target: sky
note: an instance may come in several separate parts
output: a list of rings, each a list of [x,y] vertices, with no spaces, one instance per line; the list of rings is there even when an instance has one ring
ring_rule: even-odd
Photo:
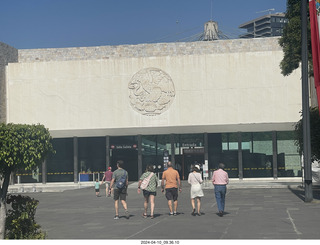
[[[205,22],[212,20],[217,22],[221,32],[230,38],[236,38],[246,31],[238,28],[240,24],[269,13],[268,9],[275,9],[270,13],[285,12],[287,0],[0,0],[0,41],[18,49],[58,48],[71,47],[83,47],[132,44],[189,41],[198,34],[203,32]]]

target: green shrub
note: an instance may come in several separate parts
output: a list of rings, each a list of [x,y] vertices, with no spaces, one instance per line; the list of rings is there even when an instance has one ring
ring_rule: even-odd
[[[35,217],[36,209],[38,205],[39,201],[27,196],[23,196],[19,195],[18,196],[12,195],[8,195],[7,200],[7,204],[11,204],[11,209],[8,210],[5,229],[6,229],[5,236],[6,239],[46,239],[46,233],[41,230],[41,226],[35,222]]]

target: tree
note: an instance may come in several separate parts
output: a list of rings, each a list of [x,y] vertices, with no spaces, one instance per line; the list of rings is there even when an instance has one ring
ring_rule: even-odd
[[[279,44],[283,49],[284,55],[283,59],[280,64],[281,72],[284,76],[290,75],[293,71],[299,67],[301,60],[301,0],[287,0],[287,8],[286,17],[288,20],[288,24],[284,27],[282,36],[279,40]],[[310,120],[311,142],[311,159],[312,161],[320,159],[320,123],[318,107],[310,108]],[[302,119],[295,124],[296,137],[297,140],[295,142],[299,150],[301,156],[303,152],[303,142]],[[308,35],[308,54],[309,76],[313,76],[313,65],[312,56],[311,39],[310,24],[308,24],[307,37]]]
[[[45,239],[47,234],[41,230],[41,225],[37,224],[35,219],[36,209],[38,205],[39,201],[32,198],[28,196],[14,195],[7,195],[7,204],[11,204],[11,208],[8,213],[6,220],[6,225],[5,229],[6,229],[5,239]]]
[[[283,59],[280,64],[281,72],[284,76],[290,75],[293,71],[299,67],[301,60],[301,0],[287,0],[287,11],[285,16],[288,20],[288,24],[284,27],[282,36],[279,40],[279,44],[282,48],[284,53]],[[311,77],[313,74],[312,58],[311,47],[311,43],[310,24],[308,24],[308,55],[309,73]]]
[[[46,156],[50,153],[54,153],[53,147],[51,143],[52,139],[48,130],[43,125],[7,124],[0,124],[0,239],[4,238],[6,214],[6,199],[11,173],[18,170],[33,170],[42,163]]]
[[[310,138],[311,144],[311,161],[316,161],[320,160],[320,146],[319,148],[320,142],[320,119],[318,106],[313,108],[310,108],[310,132],[311,140]],[[296,137],[295,144],[297,145],[300,155],[302,155],[303,151],[303,123],[301,118],[295,125],[295,129]]]

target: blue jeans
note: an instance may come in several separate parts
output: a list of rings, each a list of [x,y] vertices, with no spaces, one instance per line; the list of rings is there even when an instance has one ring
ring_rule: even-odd
[[[221,211],[223,212],[225,207],[225,203],[226,189],[227,191],[226,185],[214,185],[214,190],[217,203],[219,213]]]

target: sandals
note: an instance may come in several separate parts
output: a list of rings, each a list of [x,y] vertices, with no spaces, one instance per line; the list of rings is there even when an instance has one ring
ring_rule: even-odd
[[[145,218],[149,217],[148,216],[147,214],[143,213],[142,217]],[[154,219],[154,215],[150,215],[150,218],[153,219]]]

